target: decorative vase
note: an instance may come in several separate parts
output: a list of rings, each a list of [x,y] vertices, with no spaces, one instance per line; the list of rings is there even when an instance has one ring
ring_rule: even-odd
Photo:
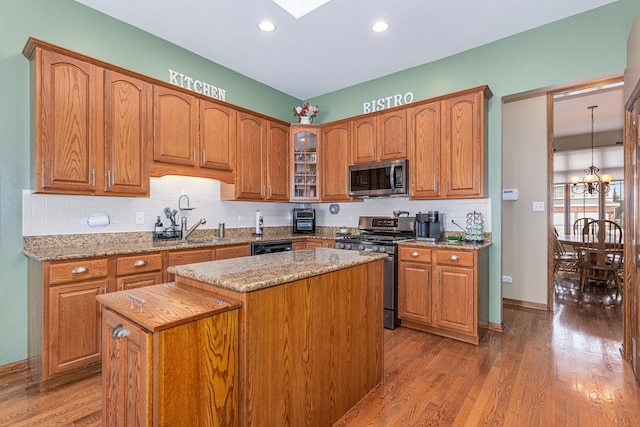
[[[311,121],[309,116],[300,116],[299,119],[299,123],[302,124],[311,124]]]

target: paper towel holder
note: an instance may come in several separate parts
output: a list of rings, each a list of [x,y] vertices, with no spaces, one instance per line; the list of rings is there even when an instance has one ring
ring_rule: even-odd
[[[191,210],[195,209],[195,207],[190,207],[190,203],[189,198],[186,194],[184,194],[179,197],[179,209],[180,211]],[[186,198],[186,205],[184,208],[182,205],[182,199],[185,198]]]
[[[110,224],[110,218],[108,215],[102,214],[92,214],[87,217],[87,225],[90,227],[97,227],[106,226]]]

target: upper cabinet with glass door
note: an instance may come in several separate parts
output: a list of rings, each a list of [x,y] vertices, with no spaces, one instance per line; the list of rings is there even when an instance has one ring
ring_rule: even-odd
[[[318,174],[320,170],[318,166],[320,158],[319,151],[320,129],[318,126],[308,125],[303,126],[295,125],[291,125],[292,151],[292,182],[291,201],[312,202],[318,202],[320,197],[319,184],[320,180]]]

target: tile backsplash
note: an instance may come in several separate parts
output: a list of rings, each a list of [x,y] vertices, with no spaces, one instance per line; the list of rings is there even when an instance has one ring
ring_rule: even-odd
[[[208,220],[201,228],[217,228],[219,223],[225,223],[227,228],[251,227],[255,226],[255,213],[258,209],[263,213],[265,227],[280,226],[290,226],[292,221],[292,208],[299,205],[292,203],[220,201],[220,182],[210,179],[175,176],[167,176],[160,178],[151,178],[151,196],[147,198],[35,194],[28,190],[23,190],[23,236],[39,235],[152,231],[158,215],[166,226],[170,223],[163,213],[165,207],[177,210],[181,194],[188,194],[190,206],[196,209],[177,212],[178,223],[181,215],[187,216],[189,226],[201,218]],[[414,201],[402,198],[378,198],[366,199],[362,202],[338,203],[340,210],[336,215],[329,212],[330,203],[314,203],[318,226],[345,227],[357,227],[358,217],[364,215],[391,215],[394,210],[409,211],[412,217],[419,211],[437,210],[446,214],[446,231],[460,231],[451,223],[452,219],[461,226],[465,226],[467,213],[475,211],[484,215],[485,232],[490,232],[491,199],[468,199],[458,200]],[[87,224],[87,217],[97,214],[109,215],[110,225],[91,228]],[[144,224],[136,224],[136,217],[143,215]]]

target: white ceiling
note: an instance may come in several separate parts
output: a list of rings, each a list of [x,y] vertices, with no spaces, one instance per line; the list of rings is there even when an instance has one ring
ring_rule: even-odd
[[[624,104],[623,87],[619,86],[615,88],[599,90],[582,94],[554,99],[554,137],[560,137],[587,134],[591,132],[591,111],[587,108],[594,105],[598,107],[594,109],[594,133],[624,129]]]
[[[297,20],[271,0],[180,0],[75,0],[148,32],[285,93],[303,100],[439,59],[554,21],[610,3],[616,0],[439,0],[331,0]],[[387,19],[391,27],[385,34],[374,34],[369,27],[378,19]],[[257,23],[263,19],[271,19],[278,29],[268,34],[258,30]]]

